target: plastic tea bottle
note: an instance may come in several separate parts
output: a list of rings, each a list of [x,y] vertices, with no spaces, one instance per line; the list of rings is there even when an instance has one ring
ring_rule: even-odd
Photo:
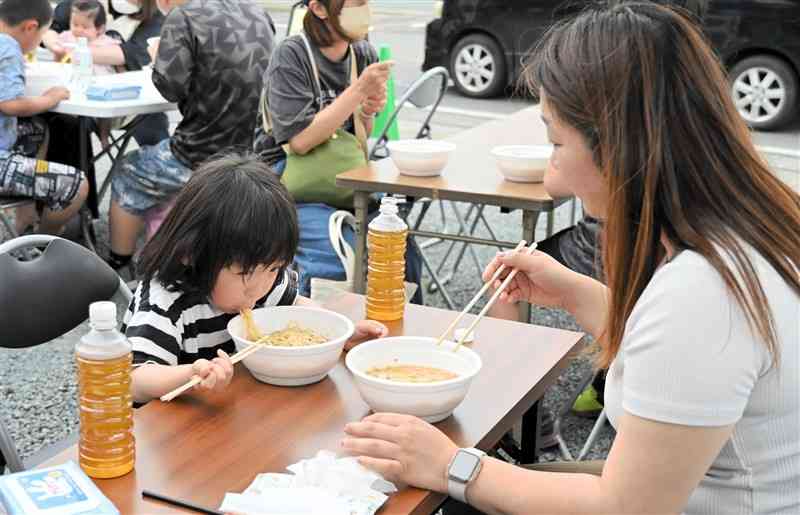
[[[80,423],[79,462],[85,474],[95,478],[114,478],[125,474],[133,469],[135,458],[135,442],[133,432],[131,382],[132,358],[131,345],[123,334],[117,330],[116,305],[112,302],[94,302],[90,306],[90,331],[82,337],[76,348],[79,379],[79,401]]]
[[[89,47],[87,38],[83,37],[78,38],[77,46],[74,51],[72,57],[72,80],[81,92],[85,91],[91,84],[93,72],[93,58]]]
[[[383,197],[379,214],[369,225],[367,240],[369,254],[367,284],[367,318],[375,320],[386,321],[400,320],[403,316],[405,304],[405,293],[404,286],[406,241],[408,226],[398,215],[397,200],[391,197]]]

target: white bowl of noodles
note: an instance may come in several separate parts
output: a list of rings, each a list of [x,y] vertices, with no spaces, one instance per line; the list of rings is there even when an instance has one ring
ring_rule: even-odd
[[[260,348],[242,361],[256,379],[269,384],[283,386],[301,386],[321,381],[337,363],[346,342],[354,333],[354,325],[349,319],[337,313],[319,308],[296,306],[279,306],[252,310],[253,320],[260,331],[272,340],[259,344]],[[245,324],[240,314],[228,323],[228,330],[234,341],[238,352],[244,349],[251,343],[246,338]],[[321,343],[304,343],[314,335],[321,337]]]
[[[346,365],[353,375],[358,389],[365,402],[376,412],[389,412],[413,415],[432,423],[446,419],[464,399],[474,378],[482,367],[482,362],[477,353],[463,346],[454,353],[455,343],[447,341],[437,347],[435,338],[403,336],[383,338],[364,343],[349,351],[346,357]]]

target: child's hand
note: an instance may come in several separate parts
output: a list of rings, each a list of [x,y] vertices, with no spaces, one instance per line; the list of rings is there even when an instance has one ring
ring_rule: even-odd
[[[63,100],[66,100],[70,98],[70,91],[66,88],[61,86],[57,86],[49,89],[44,92],[42,95],[51,99],[57,103]]]
[[[388,335],[388,328],[383,324],[379,322],[370,320],[363,320],[356,323],[354,333],[350,340],[345,345],[345,350],[349,350],[359,344],[367,340],[373,339],[382,338]]]
[[[233,366],[228,355],[220,349],[218,352],[218,357],[210,361],[203,359],[199,359],[194,362],[192,366],[192,373],[202,378],[202,380],[197,387],[202,390],[215,391],[222,391],[229,385],[233,375]]]

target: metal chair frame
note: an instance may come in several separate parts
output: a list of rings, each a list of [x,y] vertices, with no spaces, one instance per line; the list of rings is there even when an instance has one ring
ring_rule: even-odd
[[[63,441],[38,452],[31,461],[21,459],[11,436],[0,419],[0,475],[6,464],[12,473],[25,470],[27,466],[34,465],[53,454],[53,449],[57,450],[65,445]],[[74,243],[55,236],[43,235],[28,235],[15,238],[0,244],[0,256],[24,251],[28,249],[39,247],[47,247],[55,241],[62,241],[74,246],[89,255],[94,255],[99,266],[108,266],[98,255],[89,253],[82,247]],[[133,294],[125,282],[119,277],[119,283],[115,291],[110,298],[120,294],[126,302],[130,302]],[[44,341],[31,342],[31,347],[47,343]],[[46,249],[44,255],[36,259],[46,258]],[[77,320],[75,326],[79,324],[82,320]],[[67,439],[66,444],[71,443],[71,439]],[[1,323],[10,323],[6,319]],[[88,304],[85,310],[88,314]]]

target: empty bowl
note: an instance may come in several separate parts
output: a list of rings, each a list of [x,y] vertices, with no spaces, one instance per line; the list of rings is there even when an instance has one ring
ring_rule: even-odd
[[[490,154],[495,158],[499,170],[506,179],[513,182],[521,182],[525,183],[542,182],[553,149],[552,145],[511,145],[495,147]]]
[[[319,308],[299,306],[278,306],[253,310],[253,320],[262,333],[266,334],[285,329],[292,323],[315,332],[325,337],[327,341],[323,343],[304,346],[291,347],[260,345],[260,349],[249,355],[242,361],[256,379],[269,384],[283,386],[297,386],[311,384],[322,380],[337,363],[345,343],[354,333],[354,325],[349,319],[337,313]],[[249,342],[244,336],[244,328],[241,316],[237,316],[228,323],[228,330],[234,341],[238,352],[249,346]]]
[[[450,155],[456,148],[456,144],[446,141],[419,139],[391,141],[387,144],[391,158],[401,174],[413,176],[429,177],[441,175],[442,171],[446,165]]]
[[[376,412],[388,412],[414,415],[432,423],[446,419],[464,399],[474,378],[483,366],[478,354],[464,346],[454,353],[455,342],[446,342],[437,346],[435,338],[402,336],[382,338],[361,344],[348,352],[346,358],[346,365],[353,375],[358,389],[365,402]],[[432,367],[456,374],[455,378],[431,382],[404,382],[376,377],[366,372],[373,368],[391,367],[398,365],[408,365]]]

